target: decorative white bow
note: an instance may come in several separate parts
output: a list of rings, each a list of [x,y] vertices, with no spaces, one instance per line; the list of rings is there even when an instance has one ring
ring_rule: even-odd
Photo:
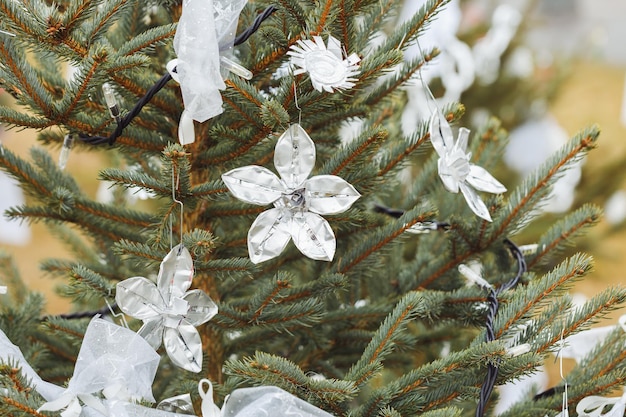
[[[577,404],[576,411],[579,417],[623,417],[626,410],[626,393],[620,397],[614,397],[608,398],[597,396],[589,396],[584,398]],[[612,406],[611,410],[606,412],[605,413],[604,408],[608,406]]]

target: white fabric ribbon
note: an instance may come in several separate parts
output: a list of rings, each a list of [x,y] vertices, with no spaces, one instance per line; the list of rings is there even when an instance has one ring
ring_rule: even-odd
[[[608,398],[597,396],[589,396],[582,399],[578,404],[576,408],[576,411],[579,417],[623,417],[626,410],[626,393],[620,397],[614,397]],[[613,406],[609,411],[605,412],[604,409],[608,406]]]
[[[180,84],[186,111],[191,119],[202,122],[222,113],[222,100],[219,91],[226,88],[220,69],[220,55],[232,48],[239,15],[248,0],[183,0],[183,9],[174,40],[174,46],[178,59],[176,64],[177,70],[177,78],[173,78]]]

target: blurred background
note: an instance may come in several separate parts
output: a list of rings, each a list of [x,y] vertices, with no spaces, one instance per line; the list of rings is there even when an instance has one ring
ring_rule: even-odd
[[[498,117],[511,134],[510,143],[503,157],[502,169],[495,174],[511,189],[570,137],[591,124],[598,124],[602,130],[599,148],[560,181],[550,202],[545,205],[543,218],[514,240],[519,244],[530,244],[546,226],[565,212],[590,201],[604,208],[605,216],[600,225],[577,242],[576,250],[591,253],[596,259],[596,271],[573,290],[581,297],[589,297],[608,285],[623,282],[626,265],[626,185],[624,164],[626,160],[626,2],[622,0],[568,0],[516,1],[453,0],[416,47],[425,50],[436,44],[443,51],[435,62],[420,74],[442,103],[459,100],[466,105],[467,111],[463,124],[474,129],[492,115]],[[47,225],[9,222],[3,216],[0,220],[0,262],[8,262],[7,254],[15,259],[19,270],[29,285],[49,294],[48,313],[66,313],[70,307],[54,294],[55,282],[38,270],[39,261],[46,258],[64,258],[64,248]],[[86,193],[104,202],[112,200],[112,193],[107,184],[97,181],[98,169],[111,164],[110,155],[95,154],[79,147],[72,151],[66,170],[76,177]],[[407,89],[408,107],[402,118],[403,128],[410,131],[416,121],[428,116],[424,109],[426,98],[422,83],[417,82]],[[0,132],[1,145],[28,158],[29,149],[37,145],[36,132],[11,130]],[[11,179],[0,172],[0,212],[29,200]],[[420,5],[422,1],[408,0],[406,6],[397,19],[402,20]],[[131,192],[126,198],[140,201],[147,197]],[[0,101],[10,102],[10,95],[0,93]]]

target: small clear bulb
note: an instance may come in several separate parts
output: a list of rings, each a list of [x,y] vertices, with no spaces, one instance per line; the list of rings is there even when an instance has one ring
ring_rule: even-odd
[[[58,166],[60,170],[64,170],[67,164],[72,146],[74,141],[74,136],[70,134],[65,136],[59,157]]]
[[[105,100],[111,116],[114,119],[118,122],[121,120],[121,116],[120,111],[115,94],[112,88],[107,82],[102,85],[102,89]]]

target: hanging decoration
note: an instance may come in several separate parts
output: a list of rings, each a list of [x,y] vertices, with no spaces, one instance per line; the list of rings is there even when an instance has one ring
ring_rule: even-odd
[[[218,311],[217,305],[202,290],[187,291],[193,279],[193,261],[189,252],[183,245],[176,245],[161,262],[156,284],[144,277],[133,277],[117,283],[116,301],[120,309],[126,314],[145,322],[138,332],[155,350],[164,342],[167,354],[175,365],[192,372],[200,372],[202,365],[202,343],[196,327],[210,320]]]
[[[220,68],[220,55],[225,53],[232,48],[239,15],[248,0],[214,0],[210,1],[202,0],[184,0],[182,14],[178,24],[174,40],[174,48],[178,58],[176,68],[185,106],[185,111],[196,121],[203,122],[221,113],[222,109],[222,100],[219,91],[226,88]]]
[[[138,401],[153,402],[152,386],[157,369],[160,357],[145,340],[130,330],[95,316],[88,326],[79,353],[73,375],[66,388],[43,381],[27,362],[18,347],[13,344],[0,329],[0,360],[7,362],[12,361],[20,367],[24,376],[29,379],[35,390],[47,401],[38,411],[61,411],[61,417],[137,417],[183,417],[185,410],[193,412],[193,408],[179,407],[176,412],[168,412],[164,405],[174,402],[175,398],[164,400],[154,409],[137,404]]]
[[[331,93],[336,89],[349,89],[354,86],[359,70],[360,57],[354,53],[346,57],[341,44],[334,36],[329,36],[325,45],[321,36],[314,36],[312,40],[298,40],[296,44],[292,45],[287,54],[291,56],[291,64],[296,68],[294,75],[308,73],[314,88],[320,92],[325,91]]]
[[[439,156],[438,165],[439,175],[446,189],[453,193],[461,192],[472,211],[480,217],[488,221],[492,221],[489,211],[484,203],[475,191],[476,190],[497,194],[505,192],[506,188],[483,168],[470,163],[471,153],[467,152],[469,130],[465,128],[459,128],[458,139],[454,141],[452,130],[441,111],[435,111],[431,117],[430,124],[430,137],[434,148]]]
[[[338,176],[330,175],[320,175],[308,178],[315,164],[316,152],[314,143],[304,129],[299,124],[293,124],[281,136],[277,142],[274,155],[274,164],[279,174],[280,178],[267,168],[256,166],[246,166],[232,170],[222,175],[224,183],[236,198],[247,203],[259,205],[274,204],[274,208],[261,213],[252,224],[247,237],[250,260],[256,264],[279,256],[291,239],[305,256],[312,259],[329,261],[333,259],[336,247],[335,236],[329,224],[321,215],[337,214],[346,211],[360,196],[357,190],[350,184]]]
[[[619,397],[614,397],[608,398],[597,396],[589,396],[584,398],[577,404],[576,411],[579,417],[623,417],[626,410],[626,393]],[[611,409],[605,412],[605,408],[609,408]]]

